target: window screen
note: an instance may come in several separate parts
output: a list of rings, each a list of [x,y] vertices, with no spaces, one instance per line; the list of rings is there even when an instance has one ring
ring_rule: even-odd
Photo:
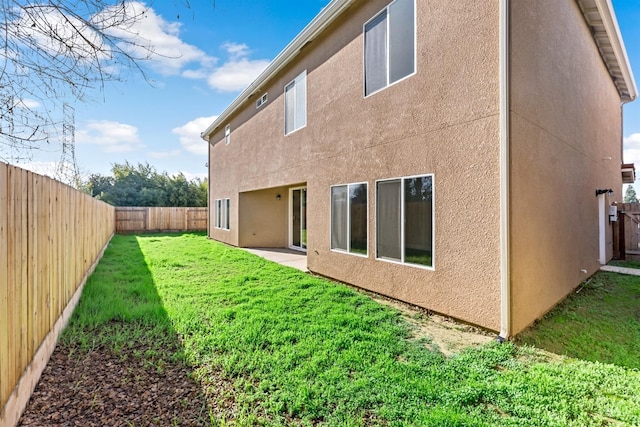
[[[434,233],[433,224],[433,175],[427,175],[421,176],[381,181],[377,182],[376,201],[376,245],[378,258],[394,260],[405,263],[433,267],[433,237]]]
[[[365,255],[368,253],[368,185],[364,183],[335,186],[331,188],[331,249],[341,250],[356,254]]]
[[[285,134],[288,134],[296,130],[306,126],[306,71],[304,71],[285,87]]]
[[[364,66],[365,96],[373,93],[410,75],[415,72],[415,7],[414,0],[396,0],[365,25],[364,30]]]

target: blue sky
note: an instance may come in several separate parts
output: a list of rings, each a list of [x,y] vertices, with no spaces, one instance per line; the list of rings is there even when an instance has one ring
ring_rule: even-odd
[[[158,170],[173,173],[182,172],[189,177],[206,177],[207,145],[198,135],[288,43],[330,0],[192,0],[188,9],[182,1],[164,1],[146,2],[152,9],[138,30],[144,37],[156,46],[157,52],[165,54],[143,65],[154,84],[150,86],[140,75],[128,73],[126,82],[108,83],[103,92],[93,92],[89,102],[75,105],[76,157],[81,171],[84,175],[91,173],[109,174],[112,163],[132,162],[148,162]],[[640,85],[640,0],[612,0],[632,68]],[[636,162],[640,171],[640,99],[624,107],[625,162]],[[29,168],[45,173],[60,157],[60,148],[53,143],[50,148],[34,154]]]
[[[75,154],[82,174],[96,173],[109,174],[113,163],[148,162],[158,170],[173,173],[182,172],[189,177],[206,177],[207,145],[198,136],[233,100],[304,27],[330,0],[279,1],[235,0],[191,0],[188,8],[185,1],[158,1],[145,3],[151,7],[146,19],[137,30],[163,55],[142,64],[153,83],[149,85],[139,73],[127,72],[125,82],[108,83],[103,91],[91,92],[89,102],[75,105]],[[43,150],[34,153],[26,167],[41,173],[50,173],[61,156],[61,145],[52,143]]]
[[[632,70],[634,73],[637,85],[640,86],[640,1],[636,0],[612,0],[621,32],[625,44]],[[640,176],[640,99],[636,99],[635,101],[624,106],[623,126],[624,144],[624,161],[630,163],[636,163],[637,175]],[[634,186],[638,190],[639,184],[638,179]]]

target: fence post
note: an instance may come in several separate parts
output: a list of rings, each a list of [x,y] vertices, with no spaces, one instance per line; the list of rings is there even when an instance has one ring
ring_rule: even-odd
[[[619,256],[619,260],[626,260],[626,249],[625,228],[626,216],[624,211],[619,212],[618,224],[619,234],[619,249],[620,247]]]

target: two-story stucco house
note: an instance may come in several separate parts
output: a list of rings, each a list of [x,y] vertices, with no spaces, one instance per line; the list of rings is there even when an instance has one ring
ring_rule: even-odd
[[[516,334],[554,306],[613,255],[609,206],[622,196],[622,105],[636,98],[636,88],[610,0],[333,0],[273,61],[263,73],[202,133],[209,144],[210,209],[209,237],[239,247],[287,247],[306,251],[308,270],[499,332],[503,339]]]

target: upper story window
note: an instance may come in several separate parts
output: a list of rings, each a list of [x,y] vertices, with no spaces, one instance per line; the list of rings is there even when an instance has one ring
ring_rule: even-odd
[[[230,125],[226,125],[225,130],[225,143],[226,145],[230,144],[230,135],[231,131],[230,129]]]
[[[306,94],[307,90],[306,86],[306,69],[291,82],[285,86],[285,135],[289,134],[305,126],[306,126]]]
[[[410,75],[415,73],[415,0],[395,0],[364,25],[364,74],[365,96],[372,94]]]

